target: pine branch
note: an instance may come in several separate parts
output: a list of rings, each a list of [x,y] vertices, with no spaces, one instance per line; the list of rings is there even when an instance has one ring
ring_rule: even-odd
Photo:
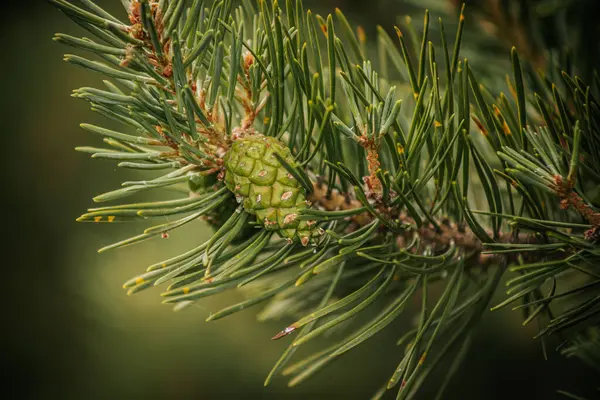
[[[180,310],[207,296],[243,287],[249,298],[208,316],[213,321],[257,304],[267,303],[259,319],[293,316],[296,320],[273,339],[299,332],[267,379],[267,384],[276,374],[293,375],[289,385],[296,385],[390,325],[418,295],[423,303],[418,324],[403,336],[411,342],[385,389],[398,388],[398,398],[412,397],[450,351],[463,355],[505,272],[509,273],[506,298],[493,310],[518,301],[524,312],[524,325],[538,321],[540,338],[559,334],[568,344],[568,353],[586,359],[588,342],[580,338],[599,323],[600,215],[595,188],[600,180],[600,112],[598,79],[590,86],[565,71],[555,83],[545,75],[532,77],[530,59],[521,60],[514,47],[511,54],[512,78],[507,79],[508,95],[481,84],[477,72],[461,54],[465,21],[464,8],[457,17],[452,53],[440,20],[441,48],[431,43],[429,13],[425,13],[421,36],[411,23],[397,28],[397,46],[382,28],[378,33],[379,63],[369,61],[364,30],[353,31],[341,10],[325,17],[305,11],[301,1],[287,2],[284,10],[275,2],[246,2],[236,9],[230,0],[219,0],[206,7],[203,2],[136,0],[125,3],[129,23],[121,22],[88,0],[80,8],[63,0],[49,0],[64,13],[95,36],[94,40],[58,34],[55,40],[91,53],[92,59],[68,55],[65,61],[107,75],[106,88],[80,88],[73,95],[90,102],[93,110],[125,125],[122,132],[83,123],[82,128],[104,137],[105,148],[77,147],[94,158],[117,160],[119,166],[160,174],[94,197],[95,202],[116,201],[135,194],[168,189],[181,195],[161,201],[120,204],[91,208],[77,220],[83,222],[130,222],[159,218],[161,222],[128,239],[101,248],[103,252],[154,238],[203,217],[214,229],[212,237],[184,253],[155,264],[123,285],[129,294],[167,283],[163,301]],[[286,366],[298,346],[340,326],[354,323],[354,331],[336,344],[290,366]],[[357,315],[372,312],[377,315],[364,325],[357,324]],[[434,285],[444,286],[441,296],[431,299]],[[163,223],[165,215],[176,215],[178,219]]]

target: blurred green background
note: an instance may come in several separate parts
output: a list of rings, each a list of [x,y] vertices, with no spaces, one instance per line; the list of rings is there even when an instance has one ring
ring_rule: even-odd
[[[407,321],[401,321],[300,387],[287,389],[285,379],[279,379],[264,389],[263,380],[287,344],[286,340],[271,342],[270,337],[292,321],[257,324],[254,309],[209,324],[203,321],[210,313],[241,298],[237,292],[203,300],[200,305],[178,314],[160,303],[159,290],[151,290],[128,298],[120,285],[150,264],[190,246],[210,234],[200,222],[171,234],[170,238],[99,255],[95,249],[138,232],[141,226],[76,224],[74,219],[92,203],[92,196],[118,186],[122,180],[136,175],[119,170],[111,162],[91,161],[88,156],[72,151],[76,145],[99,143],[97,139],[79,129],[79,122],[99,123],[103,119],[89,111],[87,103],[69,97],[71,89],[99,84],[101,77],[62,62],[62,54],[71,50],[51,41],[54,32],[80,33],[74,24],[43,0],[28,0],[6,5],[0,25],[4,54],[0,68],[5,95],[1,99],[5,179],[3,212],[8,218],[5,225],[3,269],[9,273],[3,308],[9,317],[3,327],[4,377],[8,383],[8,393],[19,393],[20,398],[102,399],[107,398],[151,399],[156,398],[203,399],[259,398],[270,399],[368,398],[392,372],[403,349],[393,346]],[[482,324],[468,359],[448,390],[445,398],[470,399],[562,398],[554,392],[558,388],[581,393],[593,377],[577,360],[566,360],[551,352],[549,361],[543,361],[540,345],[531,340],[534,330],[521,328],[517,314],[506,311],[490,315]],[[318,12],[327,13],[340,6],[353,21],[373,31],[376,23],[390,27],[403,9],[402,1],[313,1],[304,1]],[[98,3],[119,14],[119,0],[105,0]]]

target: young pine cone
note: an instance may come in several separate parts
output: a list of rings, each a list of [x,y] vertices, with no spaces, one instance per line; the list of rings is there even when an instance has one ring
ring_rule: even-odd
[[[308,206],[305,190],[302,186],[281,164],[275,156],[277,152],[287,163],[294,165],[294,160],[289,149],[281,142],[273,137],[256,134],[235,140],[224,158],[225,176],[225,186],[235,194],[236,198],[247,212],[257,216],[258,221],[269,231],[276,231],[279,235],[292,241],[298,240],[305,246],[309,243],[310,239],[318,235],[314,221],[299,220],[300,211]]]

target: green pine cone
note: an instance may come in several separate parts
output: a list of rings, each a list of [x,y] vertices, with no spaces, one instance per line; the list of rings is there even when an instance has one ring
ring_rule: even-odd
[[[283,167],[273,153],[277,153],[293,166],[294,161],[290,151],[284,144],[275,138],[257,134],[234,141],[231,148],[224,157],[225,175],[225,184],[236,196],[237,201],[243,204],[243,208],[249,213],[257,216],[258,221],[263,225],[266,230],[275,231],[281,236],[293,241],[299,240],[305,247],[312,237],[317,235],[314,221],[302,221],[297,218],[301,210],[307,207],[305,188]]]

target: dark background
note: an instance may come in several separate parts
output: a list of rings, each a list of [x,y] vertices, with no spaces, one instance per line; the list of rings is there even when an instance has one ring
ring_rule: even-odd
[[[62,62],[62,54],[73,51],[50,40],[55,32],[80,33],[75,25],[43,0],[27,0],[3,4],[0,27],[2,52],[0,83],[4,94],[0,99],[3,172],[3,277],[3,311],[8,315],[2,327],[2,348],[4,392],[18,394],[20,398],[112,398],[149,399],[156,398],[207,399],[251,398],[278,399],[324,398],[367,399],[392,372],[404,349],[393,346],[405,321],[385,331],[300,387],[288,389],[283,377],[264,389],[262,381],[287,344],[286,340],[272,342],[269,338],[291,321],[256,324],[254,309],[213,323],[204,323],[207,314],[241,298],[237,292],[201,301],[201,305],[181,313],[173,313],[170,307],[160,304],[159,291],[153,290],[128,298],[120,285],[151,263],[183,249],[210,233],[199,223],[172,234],[167,242],[155,242],[100,255],[95,250],[103,245],[136,233],[136,226],[103,226],[75,223],[75,218],[92,204],[91,197],[115,187],[128,175],[109,162],[95,161],[71,149],[77,145],[99,143],[77,126],[81,122],[101,122],[101,118],[89,111],[87,103],[69,97],[71,89],[100,83],[99,76]],[[549,361],[543,361],[540,344],[531,340],[534,330],[520,327],[519,315],[508,310],[490,315],[484,320],[465,363],[444,398],[477,399],[563,398],[554,391],[564,389],[583,394],[588,393],[594,376],[576,360],[566,360],[551,351]],[[403,10],[401,1],[305,1],[323,15],[340,6],[355,23],[374,28],[376,23],[389,27]],[[119,0],[106,0],[98,3],[115,12],[121,7]],[[435,389],[435,379],[428,386]]]

